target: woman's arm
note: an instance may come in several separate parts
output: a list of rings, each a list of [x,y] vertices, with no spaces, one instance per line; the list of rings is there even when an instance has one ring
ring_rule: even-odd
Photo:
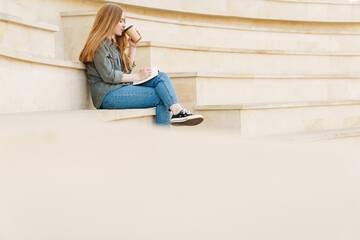
[[[133,64],[135,60],[136,49],[138,45],[139,41],[135,42],[130,39],[132,38],[128,38],[129,46],[130,44],[129,49],[129,58],[131,59],[132,63]],[[139,34],[141,37],[140,33]]]
[[[112,69],[111,61],[108,57],[108,53],[105,46],[101,45],[95,53],[94,58],[94,63],[96,68],[104,82],[113,84],[117,84],[127,82],[133,82],[140,81],[146,78],[151,75],[151,69],[141,69],[138,74],[126,74],[121,71]],[[135,54],[138,43],[139,42],[135,43],[129,38],[130,48],[130,57],[132,61],[135,58]]]
[[[124,74],[122,77],[121,83],[122,82],[135,82],[140,81],[144,79],[145,79],[151,75],[151,68],[144,68],[143,70],[142,68],[138,74]]]
[[[133,82],[140,81],[139,74],[124,74],[122,77],[122,78],[121,82],[125,83],[126,82]]]
[[[95,67],[104,82],[112,84],[117,84],[121,83],[124,74],[122,71],[113,69],[111,61],[112,61],[109,57],[109,53],[104,45],[101,45],[97,50],[94,55],[94,60]]]
[[[149,68],[144,68],[146,69],[141,69],[139,73],[137,74],[124,74],[122,78],[122,82],[133,82],[140,81],[147,78],[147,77],[151,75],[151,69]],[[131,59],[132,63],[134,63],[136,51],[139,41],[135,42],[130,38],[128,38],[129,45],[129,58]]]
[[[130,58],[132,62],[132,66],[135,60],[136,48],[137,47],[134,47],[130,46],[129,51],[129,58]]]

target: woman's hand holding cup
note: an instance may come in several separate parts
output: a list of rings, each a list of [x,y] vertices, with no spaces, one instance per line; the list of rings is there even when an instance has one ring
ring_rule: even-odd
[[[130,48],[136,48],[138,46],[139,42],[139,40],[136,42],[135,42],[130,38],[128,38],[128,43],[129,41]]]
[[[142,38],[142,37],[138,30],[132,25],[130,26],[124,30],[125,34],[130,38],[129,41],[131,38],[132,43],[138,43]],[[137,44],[136,45],[137,47]]]

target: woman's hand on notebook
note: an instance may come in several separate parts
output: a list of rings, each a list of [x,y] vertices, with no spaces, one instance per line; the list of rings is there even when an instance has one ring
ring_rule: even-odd
[[[149,69],[151,72],[152,73],[142,80],[134,82],[133,81],[133,85],[137,85],[142,84],[152,79],[157,76],[158,76],[158,67],[154,67],[152,68],[148,68],[143,70],[144,72],[144,74],[148,74]]]
[[[139,81],[143,80],[150,76],[152,71],[151,68],[142,68],[144,69],[140,69],[139,76]]]

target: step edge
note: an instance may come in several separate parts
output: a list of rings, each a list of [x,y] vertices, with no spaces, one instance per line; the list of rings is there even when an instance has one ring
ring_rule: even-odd
[[[306,141],[304,142],[313,141],[320,141],[334,139],[345,138],[360,137],[360,128],[358,127],[354,127],[350,128],[341,128],[321,130],[316,130],[305,132],[298,132],[283,134],[270,135],[263,137],[259,137],[259,139],[267,140],[288,141]]]
[[[246,31],[267,32],[281,33],[298,34],[302,34],[325,35],[360,35],[360,32],[342,31],[332,31],[334,32],[326,31],[305,31],[286,29],[288,30],[278,30],[270,28],[263,27],[263,28],[250,27],[248,28],[237,25],[232,25],[208,23],[197,22],[195,23],[191,21],[170,19],[168,18],[164,18],[148,16],[132,13],[127,13],[127,17],[133,18],[135,19],[146,20],[155,22],[159,22],[169,24],[173,24],[198,27],[211,28],[225,29]],[[63,12],[61,13],[61,17],[69,17],[92,16],[96,16],[97,11],[92,10],[90,11],[85,11]]]
[[[102,109],[84,110],[86,114],[93,114],[107,121],[112,121],[128,119],[136,118],[140,117],[155,116],[156,112],[155,108],[143,108],[141,109]],[[78,111],[77,110],[78,114],[82,114],[82,111]]]
[[[241,16],[237,15],[225,14],[220,14],[217,12],[199,12],[191,11],[179,10],[163,8],[140,5],[133,4],[122,0],[87,0],[93,2],[104,3],[108,2],[111,3],[120,4],[125,7],[131,7],[141,9],[147,9],[157,11],[163,11],[175,13],[180,14],[194,15],[207,16],[211,16],[227,18],[248,19],[259,20],[278,21],[295,22],[302,22],[325,23],[360,23],[360,19],[355,21],[343,20],[333,21],[335,20],[329,21],[325,21],[316,20],[318,21],[311,20],[307,20],[301,19],[303,20],[287,19],[289,18],[278,19],[262,17]]]
[[[196,77],[203,78],[223,78],[246,79],[301,79],[360,79],[360,75],[356,76],[357,75],[344,75],[334,74],[328,75],[324,74],[314,75],[315,74],[309,75],[294,75],[284,74],[280,75],[276,74],[268,74],[264,75],[256,74],[243,74],[219,72],[203,72],[167,72],[168,76],[172,78],[198,78]]]
[[[263,103],[254,103],[234,104],[212,105],[200,105],[194,106],[194,110],[201,111],[206,111],[229,110],[251,110],[274,109],[293,108],[316,107],[336,106],[353,105],[360,105],[360,100],[339,100],[335,101],[317,101],[295,102],[285,102]]]
[[[25,26],[39,29],[52,32],[58,32],[59,30],[59,26],[43,22],[27,19],[13,15],[1,12],[0,13],[0,21],[8,22]]]
[[[326,2],[307,1],[305,0],[300,1],[294,0],[266,0],[264,1],[273,2],[287,3],[296,4],[309,4],[326,5],[350,5],[348,6],[356,5],[360,5],[360,3],[356,2],[337,2],[326,1]]]
[[[194,45],[184,44],[178,44],[162,42],[154,41],[144,41],[139,43],[138,48],[154,47],[161,48],[174,49],[195,51],[204,52],[212,52],[231,53],[236,54],[240,53],[247,54],[252,54],[275,55],[292,55],[315,56],[320,56],[341,57],[360,57],[360,52],[324,52],[297,51],[279,50],[253,49],[228,48],[212,47],[206,47]]]
[[[0,113],[0,122],[5,121],[9,119],[20,119],[24,117],[40,117],[44,118],[49,117],[57,117],[62,115],[68,117],[69,115],[74,117],[74,119],[78,119],[84,117],[84,118],[89,116],[104,119],[107,121],[111,121],[118,120],[135,118],[139,117],[154,116],[156,115],[155,107],[153,108],[131,109],[94,109],[72,110],[64,110],[42,111],[23,112],[5,113]]]
[[[21,52],[0,47],[0,56],[1,56],[17,60],[19,60],[27,62],[35,63],[52,66],[57,67],[68,68],[73,69],[84,70],[86,66],[82,63],[73,61],[64,60],[42,56]]]

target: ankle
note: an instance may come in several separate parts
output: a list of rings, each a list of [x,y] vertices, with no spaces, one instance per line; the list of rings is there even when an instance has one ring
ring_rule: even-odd
[[[180,110],[183,110],[180,104],[173,104],[170,108],[171,111],[173,115],[176,115],[182,111]]]

